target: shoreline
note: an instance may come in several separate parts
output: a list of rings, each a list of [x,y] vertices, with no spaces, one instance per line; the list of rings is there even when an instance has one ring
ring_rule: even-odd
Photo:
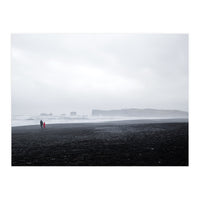
[[[46,125],[65,125],[80,125],[84,124],[88,125],[92,124],[90,125],[111,124],[124,124],[128,123],[135,124],[144,124],[161,123],[187,123],[189,122],[188,118],[166,118],[164,119],[128,119],[122,120],[104,121],[87,122],[83,122],[65,123],[50,123],[46,122]],[[11,124],[11,128],[24,127],[30,127],[39,126],[39,121],[38,124],[26,125],[12,126]]]

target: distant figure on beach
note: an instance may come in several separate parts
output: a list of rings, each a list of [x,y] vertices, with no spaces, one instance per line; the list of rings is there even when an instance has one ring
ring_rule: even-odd
[[[45,121],[43,124],[43,128],[45,128]]]
[[[40,125],[42,129],[43,126],[43,122],[44,121],[40,120]]]

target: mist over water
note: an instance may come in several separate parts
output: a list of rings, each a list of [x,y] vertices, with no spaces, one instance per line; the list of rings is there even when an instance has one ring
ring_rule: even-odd
[[[38,125],[39,127],[40,120],[46,121],[45,122],[47,127],[49,123],[50,124],[67,123],[91,123],[106,122],[113,121],[132,120],[153,119],[171,119],[172,117],[132,117],[128,116],[127,117],[113,116],[99,116],[85,115],[81,115],[73,116],[61,114],[55,114],[44,116],[40,114],[32,115],[25,114],[22,114],[18,115],[12,115],[12,127],[19,126],[34,125]],[[186,117],[173,117],[173,118],[175,119],[184,118]]]

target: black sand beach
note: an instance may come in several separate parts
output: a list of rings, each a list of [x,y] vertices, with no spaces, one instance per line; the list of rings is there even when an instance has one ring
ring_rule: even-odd
[[[68,124],[47,124],[45,129],[41,129],[39,125],[15,127],[12,127],[12,166],[188,166],[188,125],[187,121],[179,120],[138,120],[134,121],[124,121],[118,122],[96,123]]]

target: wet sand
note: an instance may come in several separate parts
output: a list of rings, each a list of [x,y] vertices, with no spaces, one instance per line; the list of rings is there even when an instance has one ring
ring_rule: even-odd
[[[39,125],[15,127],[12,127],[12,166],[188,166],[188,123],[183,120],[136,120],[132,121],[127,121],[100,123],[65,124],[55,124],[49,125],[47,124],[45,129],[41,129]]]

